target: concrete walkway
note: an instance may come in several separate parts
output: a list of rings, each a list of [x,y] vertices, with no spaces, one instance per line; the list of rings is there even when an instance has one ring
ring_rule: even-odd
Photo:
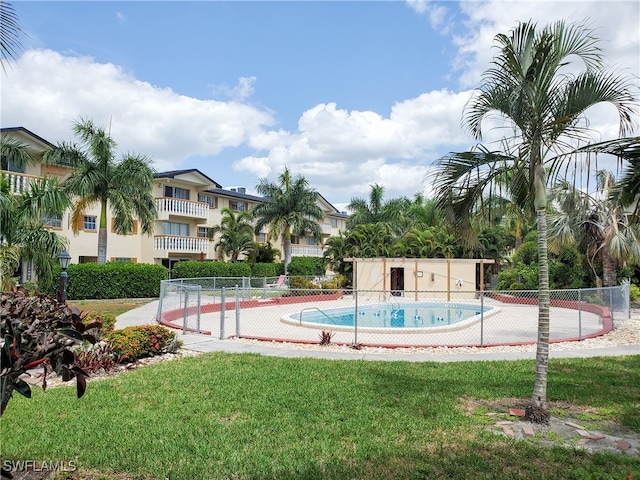
[[[179,336],[183,343],[183,348],[199,352],[211,352],[218,351],[232,353],[251,353],[269,356],[275,356],[293,358],[312,358],[362,360],[432,362],[479,361],[535,359],[535,352],[504,352],[493,350],[489,352],[449,354],[442,355],[427,353],[387,353],[367,352],[355,350],[347,352],[325,351],[317,349],[305,349],[274,347],[265,342],[255,343],[249,343],[233,340],[221,340],[211,336],[191,334],[183,334],[179,331]],[[617,346],[556,351],[550,351],[550,358],[585,358],[603,356],[640,355],[640,345]],[[154,324],[159,301],[156,300],[138,308],[124,313],[117,317],[116,324],[117,329],[124,328],[128,326]]]

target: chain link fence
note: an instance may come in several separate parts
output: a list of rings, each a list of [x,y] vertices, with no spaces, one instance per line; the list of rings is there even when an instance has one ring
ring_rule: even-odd
[[[336,344],[388,347],[445,347],[515,345],[537,342],[538,325],[538,291],[390,291],[329,289],[324,288],[296,289],[288,287],[288,280],[278,282],[278,278],[245,278],[208,278],[168,280],[162,282],[157,318],[160,323],[187,332],[213,336],[220,339],[239,338],[302,343],[320,343],[323,337]],[[551,342],[577,341],[606,333],[614,328],[616,321],[629,318],[629,284],[616,287],[550,291],[549,329]]]

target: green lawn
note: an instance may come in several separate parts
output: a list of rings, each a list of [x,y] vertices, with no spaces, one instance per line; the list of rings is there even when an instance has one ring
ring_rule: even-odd
[[[31,400],[15,397],[0,421],[2,459],[75,460],[81,467],[95,471],[117,472],[144,479],[289,479],[312,478],[323,479],[557,479],[640,478],[640,459],[611,454],[587,454],[572,448],[544,447],[535,442],[517,442],[482,429],[480,417],[467,414],[461,398],[491,399],[504,397],[527,398],[531,393],[534,371],[533,361],[448,363],[380,362],[274,358],[255,355],[220,353],[180,359],[134,370],[111,379],[90,383],[84,398],[77,400],[73,386],[35,392]],[[640,356],[557,360],[550,361],[549,399],[592,407],[603,416],[640,432]]]

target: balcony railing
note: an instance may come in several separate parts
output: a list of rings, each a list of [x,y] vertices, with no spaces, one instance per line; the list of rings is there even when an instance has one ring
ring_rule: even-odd
[[[305,256],[318,257],[322,257],[324,251],[323,247],[317,246],[292,245],[292,256]]]
[[[210,241],[205,238],[170,235],[156,235],[154,238],[154,250],[167,253],[169,252],[190,253],[195,253],[208,252]]]
[[[156,207],[159,219],[167,219],[169,214],[189,217],[206,219],[209,215],[209,206],[207,203],[197,202],[171,197],[164,197],[160,198],[156,198]]]
[[[36,176],[26,174],[2,170],[2,175],[6,177],[9,183],[9,189],[12,194],[22,194],[28,191],[30,182],[40,179]]]

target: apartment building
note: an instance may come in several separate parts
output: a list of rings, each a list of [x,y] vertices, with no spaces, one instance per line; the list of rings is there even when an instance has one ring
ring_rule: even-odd
[[[221,210],[226,207],[237,212],[250,210],[254,205],[267,200],[261,197],[248,194],[245,187],[224,187],[197,169],[186,169],[156,173],[152,190],[158,212],[153,234],[149,236],[138,231],[137,223],[131,235],[117,235],[113,228],[113,219],[109,218],[107,261],[125,261],[161,264],[169,268],[176,262],[184,260],[217,260],[216,240],[208,240],[208,229],[220,224],[222,217]],[[72,263],[85,263],[97,261],[99,205],[86,212],[83,227],[75,236],[70,227],[70,212],[65,212],[61,217],[44,219],[45,225],[68,239],[69,243],[68,251],[72,258]],[[317,203],[326,214],[320,225],[325,239],[318,245],[312,237],[293,237],[292,242],[292,256],[322,256],[324,240],[346,229],[347,215],[339,211],[318,193]],[[6,159],[2,159],[1,173],[8,178],[12,192],[19,193],[27,188],[31,180],[44,176],[64,177],[70,169],[63,166],[53,166],[38,162],[25,168],[19,168]],[[0,134],[4,140],[14,139],[28,146],[36,153],[52,148],[54,145],[23,127],[0,128]],[[30,269],[24,265],[21,281],[30,281]],[[254,239],[258,242],[267,242],[268,231],[263,231]],[[281,239],[271,243],[282,251]]]

